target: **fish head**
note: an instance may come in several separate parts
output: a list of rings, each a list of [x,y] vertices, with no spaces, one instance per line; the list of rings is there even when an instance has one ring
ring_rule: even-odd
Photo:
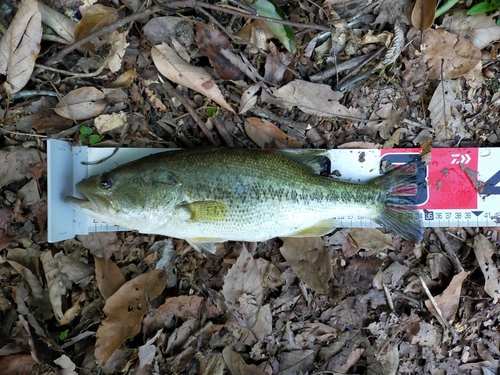
[[[110,218],[118,219],[124,215],[130,215],[136,206],[141,205],[141,194],[133,194],[132,189],[126,187],[126,178],[112,171],[94,175],[81,181],[76,184],[76,189],[85,197],[82,199],[70,196],[66,198],[66,202],[76,210],[80,211],[89,216],[100,220],[110,222]]]
[[[84,197],[83,199],[70,196],[66,198],[66,202],[76,210],[98,220],[139,230],[143,222],[147,222],[153,213],[160,210],[164,212],[174,205],[179,195],[177,185],[170,175],[162,170],[149,170],[133,165],[127,165],[109,171],[94,175],[77,183],[76,188]]]

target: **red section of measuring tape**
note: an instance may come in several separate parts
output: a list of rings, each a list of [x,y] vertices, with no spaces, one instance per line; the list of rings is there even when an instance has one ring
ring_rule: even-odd
[[[464,169],[470,170],[469,176],[478,171],[478,149],[472,148],[434,148],[431,152],[431,160],[427,167],[428,199],[425,204],[418,206],[419,209],[431,210],[434,209],[476,209],[478,204],[478,193],[471,179],[468,175]],[[391,149],[389,150],[381,150],[381,156],[389,154],[417,154],[421,151],[418,149]]]
[[[436,148],[431,151],[431,161],[428,167],[429,201],[421,208],[426,209],[477,209],[478,192],[470,178],[462,167],[474,172],[478,172],[478,149],[467,148],[440,149]]]

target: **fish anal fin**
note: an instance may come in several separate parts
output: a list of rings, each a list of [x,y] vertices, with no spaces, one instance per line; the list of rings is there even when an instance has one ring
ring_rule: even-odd
[[[200,222],[215,222],[220,221],[225,219],[229,211],[228,206],[221,202],[208,200],[206,201],[196,201],[186,204],[185,206],[191,214],[190,220]]]
[[[196,250],[200,252],[208,252],[212,254],[215,254],[216,250],[216,243],[220,243],[225,241],[224,239],[216,238],[211,238],[200,237],[196,238],[186,239],[187,242]]]
[[[301,230],[295,233],[285,236],[288,237],[311,237],[322,236],[327,234],[333,231],[337,226],[337,221],[334,219],[328,219],[319,222],[310,227]]]

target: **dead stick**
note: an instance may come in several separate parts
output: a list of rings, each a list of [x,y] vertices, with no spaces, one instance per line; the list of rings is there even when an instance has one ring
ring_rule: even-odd
[[[168,80],[165,80],[162,84],[165,89],[170,97],[176,97],[182,104],[196,122],[208,140],[211,145],[217,145],[212,133],[207,127],[205,123],[183,95],[183,94],[178,92]]]
[[[453,248],[442,228],[436,227],[437,228],[433,228],[433,230],[444,247],[446,252],[450,258],[451,261],[457,273],[463,272],[464,270],[459,260],[455,250]]]

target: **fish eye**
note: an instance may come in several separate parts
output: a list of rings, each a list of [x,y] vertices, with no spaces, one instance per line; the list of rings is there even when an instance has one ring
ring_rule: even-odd
[[[102,188],[107,189],[111,187],[112,185],[112,181],[110,177],[101,177],[99,181],[99,184]]]

